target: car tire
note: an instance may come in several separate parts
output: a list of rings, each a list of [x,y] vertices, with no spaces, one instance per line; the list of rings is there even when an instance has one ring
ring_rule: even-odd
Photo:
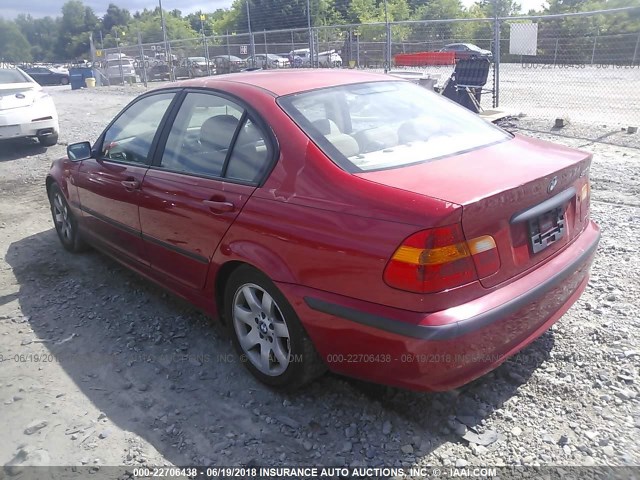
[[[245,264],[233,272],[226,283],[224,295],[224,315],[235,347],[246,368],[261,382],[275,388],[290,391],[299,388],[326,372],[326,367],[316,351],[293,308],[276,286],[265,274]]]
[[[73,253],[78,253],[87,249],[88,245],[84,242],[79,233],[78,228],[77,221],[70,208],[63,194],[58,185],[54,183],[49,190],[49,198],[54,225],[60,241],[65,249]]]
[[[45,147],[50,147],[56,145],[58,141],[59,136],[58,133],[54,133],[49,135],[43,136],[39,136],[37,137],[40,144]]]
[[[69,78],[67,77],[62,77],[60,83],[61,85],[65,86],[69,84]]]

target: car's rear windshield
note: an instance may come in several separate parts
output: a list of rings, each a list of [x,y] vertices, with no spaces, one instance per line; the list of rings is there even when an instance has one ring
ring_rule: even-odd
[[[107,61],[107,66],[109,67],[113,67],[121,65],[125,66],[129,66],[132,65],[132,61],[129,59],[114,59],[116,60],[111,60]]]
[[[436,159],[479,148],[511,138],[509,134],[462,107],[416,84],[400,81],[387,81],[344,85],[290,95],[279,99],[279,104],[305,132],[334,162],[348,171],[355,172],[394,168]]]
[[[24,83],[30,81],[29,78],[25,77],[19,70],[15,69],[0,69],[0,84]]]

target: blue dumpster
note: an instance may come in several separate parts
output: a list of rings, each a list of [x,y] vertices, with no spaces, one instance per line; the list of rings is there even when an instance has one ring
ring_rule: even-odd
[[[69,69],[69,76],[71,88],[73,90],[79,89],[85,87],[85,79],[94,77],[92,68],[78,67],[73,67]]]

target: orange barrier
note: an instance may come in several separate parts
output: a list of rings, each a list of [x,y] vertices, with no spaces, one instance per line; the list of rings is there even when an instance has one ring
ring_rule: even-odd
[[[418,52],[420,53],[402,54],[398,54],[394,57],[395,65],[398,66],[415,66],[438,65],[455,65],[455,52]]]

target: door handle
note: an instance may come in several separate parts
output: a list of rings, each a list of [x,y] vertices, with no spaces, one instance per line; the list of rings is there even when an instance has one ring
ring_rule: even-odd
[[[126,181],[121,181],[121,184],[128,190],[134,190],[139,189],[140,185],[140,182],[136,180],[124,180]]]
[[[210,210],[216,213],[232,212],[235,208],[234,204],[230,202],[223,201],[203,200],[202,203],[209,207]]]

